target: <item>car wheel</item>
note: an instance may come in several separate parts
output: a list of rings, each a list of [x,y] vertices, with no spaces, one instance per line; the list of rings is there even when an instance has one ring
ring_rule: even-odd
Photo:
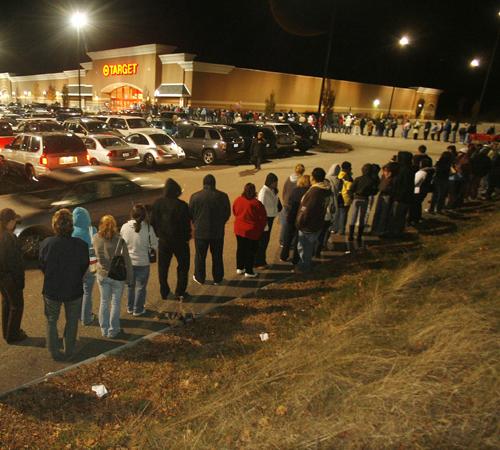
[[[40,231],[33,230],[23,233],[19,238],[20,245],[23,254],[27,259],[32,260],[37,259],[39,255],[39,249],[41,242],[47,237]]]
[[[27,167],[26,165],[25,171],[26,177],[29,182],[33,182],[37,181],[36,177],[36,173],[34,167],[30,165],[28,165]]]
[[[153,156],[149,153],[148,153],[144,156],[143,161],[145,166],[150,169],[154,169],[156,165],[156,162]]]
[[[202,154],[202,159],[204,163],[204,164],[209,165],[213,164],[215,162],[216,158],[216,156],[214,150],[210,149],[205,149]]]
[[[95,158],[92,158],[90,161],[90,165],[96,166],[99,165],[99,161]]]

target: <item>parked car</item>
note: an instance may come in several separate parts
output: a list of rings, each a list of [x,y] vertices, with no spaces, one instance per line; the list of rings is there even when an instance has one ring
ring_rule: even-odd
[[[304,124],[292,121],[287,123],[294,131],[298,149],[303,152],[307,150],[318,143],[318,134],[315,128],[305,122]]]
[[[188,117],[186,113],[182,112],[166,111],[164,111],[160,113],[160,117],[163,119],[175,121],[176,120],[183,119],[187,119]]]
[[[66,131],[71,132],[80,137],[84,137],[91,134],[112,134],[117,136],[121,136],[121,134],[113,129],[106,123],[101,120],[93,118],[82,117],[80,118],[66,120],[63,124],[63,126]]]
[[[169,135],[173,135],[177,132],[178,128],[176,124],[173,120],[161,118],[154,118],[151,123],[152,126],[156,128],[160,129],[164,131]]]
[[[188,125],[186,126],[180,126],[175,138],[176,142],[182,146],[187,156],[199,158],[207,165],[213,164],[218,160],[227,160],[234,159],[245,154],[244,145],[244,140],[235,128],[221,125],[207,126],[198,126]]]
[[[263,156],[267,157],[271,156],[276,153],[276,137],[272,130],[271,130],[253,122],[238,122],[231,125],[240,133],[244,140],[244,146],[245,152],[249,157],[250,149],[253,139],[258,135],[256,134],[260,131],[264,133],[264,137],[266,141],[266,154]]]
[[[285,153],[291,151],[295,148],[297,143],[295,138],[295,134],[292,128],[288,124],[282,123],[271,122],[267,122],[262,124],[263,127],[271,130],[274,134],[276,138],[276,146],[278,153]]]
[[[55,114],[57,121],[61,122],[61,123],[68,119],[82,116],[83,115],[83,111],[81,109],[77,108],[60,108],[56,110]]]
[[[79,206],[85,207],[90,213],[93,224],[97,225],[99,220],[103,215],[110,214],[114,216],[120,226],[128,220],[130,208],[135,202],[150,205],[161,195],[162,184],[152,183],[150,179],[144,179],[133,173],[133,178],[120,169],[112,169],[91,166],[93,167],[77,167],[54,170],[41,178],[37,190],[9,195],[2,196],[2,207],[10,207],[22,216],[22,221],[16,229],[23,252],[27,258],[36,258],[38,254],[39,244],[46,237],[52,235],[51,218],[56,210],[62,208],[73,208]]]
[[[185,151],[176,142],[173,138],[163,131],[153,128],[137,133],[131,134],[126,138],[126,142],[138,149],[140,158],[146,167],[151,169],[158,165],[162,165],[173,164],[181,162],[185,159]]]
[[[133,133],[150,130],[152,128],[150,124],[143,118],[134,116],[125,116],[115,115],[107,117],[106,123],[113,129],[119,132],[122,136],[127,136]]]
[[[89,164],[96,165],[102,164],[115,167],[132,167],[138,165],[141,161],[138,150],[132,147],[122,139],[112,134],[95,134],[86,136],[83,140],[89,154]]]
[[[64,133],[43,132],[41,133],[21,133],[9,144],[1,150],[0,155],[6,162],[8,170],[12,170],[21,173],[30,181],[36,181],[38,176],[46,173],[52,170],[63,167],[82,166],[89,165],[89,156],[82,140],[78,137],[70,134]]]
[[[16,133],[20,133],[53,132],[65,132],[64,127],[54,120],[24,120],[19,123],[16,130]]]

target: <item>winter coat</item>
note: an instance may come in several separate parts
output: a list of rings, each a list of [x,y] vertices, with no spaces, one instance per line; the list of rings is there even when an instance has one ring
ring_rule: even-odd
[[[235,235],[254,240],[259,240],[267,224],[267,216],[266,211],[262,203],[257,198],[249,199],[243,196],[239,196],[233,203],[233,213],[235,217],[234,228]]]
[[[126,283],[130,285],[133,279],[133,269],[127,246],[125,242],[119,234],[115,234],[111,239],[105,239],[99,233],[93,236],[93,244],[96,254],[98,262],[97,265],[97,274],[103,277],[108,277],[112,259],[116,255],[122,255],[125,262],[127,274]],[[121,245],[118,244],[121,240]]]
[[[338,178],[341,182],[340,192],[338,196],[338,202],[339,206],[349,206],[351,202],[351,199],[349,195],[349,190],[353,181],[351,174],[341,170],[338,176]]]
[[[146,222],[142,222],[139,232],[136,232],[135,228],[136,220],[130,220],[122,226],[120,233],[127,246],[128,252],[133,266],[150,266],[149,255],[149,248],[158,249],[158,239],[152,226]]]
[[[413,199],[414,189],[414,171],[412,167],[412,156],[411,152],[401,151],[398,154],[399,169],[397,174],[394,179],[394,200],[403,203],[411,204]]]
[[[378,192],[377,183],[372,176],[373,175],[368,174],[356,178],[351,185],[349,189],[348,193],[351,199],[366,199]]]
[[[91,225],[91,219],[89,214],[86,208],[78,207],[73,210],[73,221],[74,229],[72,235],[72,237],[80,238],[82,240],[90,247],[92,242],[92,237],[96,232],[97,232],[96,228]],[[90,231],[92,231],[92,236],[90,236]]]
[[[297,185],[298,177],[296,174],[291,174],[287,179],[284,184],[282,192],[283,205],[286,210],[287,208],[288,210],[290,197]]]
[[[323,181],[324,182],[313,184],[302,198],[296,220],[296,227],[299,231],[308,232],[316,232],[321,230],[324,225],[324,219],[327,207],[331,197],[331,187],[329,182]]]
[[[2,283],[2,279],[8,277],[14,281],[16,287],[21,290],[25,288],[25,276],[23,254],[17,237],[12,233],[8,231],[0,232],[0,284]]]
[[[258,199],[264,206],[266,211],[267,217],[272,218],[277,216],[279,211],[278,212],[279,206],[279,198],[277,194],[272,189],[265,185],[261,189],[258,194]]]

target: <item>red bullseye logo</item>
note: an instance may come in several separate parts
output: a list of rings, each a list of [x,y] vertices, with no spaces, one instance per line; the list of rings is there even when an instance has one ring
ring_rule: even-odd
[[[109,77],[110,71],[110,66],[107,64],[106,63],[103,67],[103,75],[107,77],[108,75]]]

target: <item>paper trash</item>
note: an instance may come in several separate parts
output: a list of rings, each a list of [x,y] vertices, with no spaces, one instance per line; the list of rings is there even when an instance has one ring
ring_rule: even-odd
[[[101,398],[108,394],[108,390],[106,388],[103,384],[98,384],[100,385],[93,385],[92,388],[92,392],[93,390],[96,394],[98,398]]]
[[[259,334],[261,341],[265,341],[269,340],[269,334],[264,332]]]

